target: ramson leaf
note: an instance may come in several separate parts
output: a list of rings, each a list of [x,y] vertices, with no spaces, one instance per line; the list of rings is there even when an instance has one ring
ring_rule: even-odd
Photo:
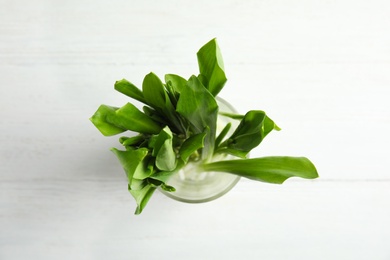
[[[215,141],[215,146],[218,147],[219,145],[225,137],[229,131],[232,125],[231,123],[228,123],[222,130],[217,137]]]
[[[187,80],[180,76],[173,74],[166,74],[165,77],[165,81],[166,83],[171,82],[173,88],[175,92],[180,93],[181,93],[182,89],[184,89],[186,86]]]
[[[206,171],[214,171],[225,172],[234,174],[251,179],[264,182],[280,184],[290,177],[298,177],[310,179],[318,178],[318,174],[316,168],[310,160],[304,157],[297,157],[276,156],[272,157],[268,157],[248,159],[244,159],[221,161],[210,163],[203,165],[203,169]]]
[[[161,130],[161,126],[153,120],[139,110],[131,103],[128,103],[116,111],[116,116],[112,119],[115,119],[115,123],[129,130],[141,133],[145,133],[152,134],[157,133]]]
[[[135,199],[137,204],[137,208],[136,209],[135,214],[138,215],[142,212],[149,200],[153,194],[157,187],[156,186],[151,184],[148,184],[140,190],[131,190],[129,186],[129,191],[131,194]]]
[[[239,153],[241,157],[245,157],[253,148],[257,147],[270,131],[274,129],[279,130],[275,123],[266,115],[264,111],[252,110],[245,114],[240,123],[232,135],[222,144],[218,151],[219,152],[223,152],[230,153],[237,156]]]
[[[124,146],[134,146],[138,145],[146,140],[144,135],[136,135],[138,136],[128,137],[121,137],[119,140],[120,143]]]
[[[209,131],[205,138],[203,153],[203,158],[208,158],[212,154],[214,146],[216,131],[216,124],[218,113],[218,105],[215,99],[207,89],[202,84],[196,76],[192,76],[189,80],[186,88],[182,90],[177,106],[176,111],[190,122],[192,126],[192,130],[194,134],[204,133],[208,127]]]
[[[139,89],[133,84],[125,79],[121,79],[123,80],[116,81],[114,86],[115,90],[119,91],[120,92],[125,95],[126,95],[143,103],[146,103],[142,91]]]
[[[144,160],[148,153],[148,148],[141,148],[136,150],[132,150],[122,151],[115,148],[110,149],[117,157],[126,173],[130,186],[134,177],[138,179],[142,179],[147,177],[152,174],[151,169],[146,166]]]
[[[143,189],[148,183],[147,180],[143,179],[142,180],[134,178],[133,177],[131,184],[128,185],[128,189],[130,190],[134,190],[134,191]]]
[[[187,162],[190,156],[199,149],[203,147],[204,145],[204,140],[206,133],[201,133],[192,136],[185,141],[180,148],[179,153],[181,159],[185,162]]]
[[[103,135],[108,136],[114,135],[125,131],[129,130],[142,133],[146,133],[150,134],[157,133],[161,130],[161,126],[149,117],[140,111],[133,105],[131,103],[127,103],[127,104],[120,108],[111,107],[106,105],[101,105],[95,113],[90,119],[93,123]]]
[[[147,103],[151,106],[156,109],[164,109],[164,108],[166,104],[166,94],[164,86],[162,82],[158,77],[158,76],[151,72],[151,73],[147,74],[144,79],[142,85],[142,89],[144,97]]]
[[[155,140],[154,144],[153,145],[153,151],[152,155],[157,157],[156,158],[156,162],[155,162],[158,169],[162,171],[171,171],[175,169],[176,165],[176,155],[172,145],[173,139],[172,133],[168,127],[163,128]]]
[[[115,113],[119,108],[106,105],[101,105],[98,109],[90,119],[90,120],[101,133],[106,136],[110,136],[118,134],[123,132],[127,130],[127,129],[114,122],[118,120],[112,120],[114,119],[116,115]]]
[[[224,65],[220,49],[217,43],[216,39],[212,39],[199,50],[197,54],[199,68],[200,74],[200,78],[202,82],[215,97],[218,94],[225,84],[227,80],[224,70]]]

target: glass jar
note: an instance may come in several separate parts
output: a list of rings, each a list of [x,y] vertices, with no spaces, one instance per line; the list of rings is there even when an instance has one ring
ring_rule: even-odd
[[[197,166],[196,162],[189,163],[168,179],[167,184],[174,187],[177,191],[170,192],[159,189],[162,193],[171,198],[180,201],[190,203],[200,203],[210,201],[218,198],[230,191],[238,182],[240,180],[239,176],[227,173],[219,172],[202,172]],[[217,136],[226,124],[230,122],[232,126],[229,133],[227,135],[228,137],[232,133],[238,124],[238,121],[224,116],[219,115],[217,122]],[[235,109],[227,102],[221,98],[217,98],[220,112],[237,113]],[[220,155],[213,157],[211,161],[217,161],[230,159],[234,159],[235,157],[228,155]]]

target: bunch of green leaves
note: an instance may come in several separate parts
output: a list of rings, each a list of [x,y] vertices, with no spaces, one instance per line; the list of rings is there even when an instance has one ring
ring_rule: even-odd
[[[220,111],[216,97],[227,81],[222,58],[219,47],[214,38],[199,50],[197,54],[199,69],[199,75],[192,75],[189,79],[173,74],[165,75],[164,83],[155,73],[150,73],[144,77],[141,89],[125,79],[115,82],[115,89],[123,94],[144,104],[142,111],[130,102],[119,108],[102,104],[90,119],[102,134],[106,136],[116,135],[128,131],[139,133],[130,137],[126,136],[119,137],[119,142],[124,146],[123,150],[112,148],[123,167],[128,179],[128,190],[137,202],[137,208],[135,214],[140,214],[157,187],[173,193],[176,189],[167,184],[168,179],[185,165],[196,161],[203,171],[214,171],[227,172],[251,179],[271,183],[283,183],[288,177],[317,178],[318,174],[313,164],[306,157],[278,157],[247,158],[249,152],[260,144],[265,137],[273,130],[281,130],[262,110],[252,110],[243,115],[228,113]],[[232,125],[230,122],[217,134],[217,116],[229,117],[233,120],[239,120],[239,124],[230,136],[227,136]],[[233,160],[213,161],[213,156],[218,154],[229,154],[238,158]]]

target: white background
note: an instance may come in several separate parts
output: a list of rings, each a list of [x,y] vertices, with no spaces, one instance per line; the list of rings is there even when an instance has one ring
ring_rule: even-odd
[[[309,0],[184,1],[86,0],[51,1],[0,0],[0,259],[356,259],[390,259],[390,180],[388,167],[390,122],[390,2],[385,0],[347,0],[331,1]],[[162,77],[166,73],[174,73],[188,77],[198,72],[195,52],[214,36],[219,40],[229,81],[220,95],[243,113],[251,109],[264,109],[283,130],[272,133],[250,156],[276,155],[307,156],[316,164],[321,178],[314,180],[291,179],[282,185],[265,184],[242,179],[234,189],[219,199],[205,204],[186,204],[174,201],[156,192],[140,217],[133,215],[136,205],[127,190],[127,183],[122,169],[109,148],[118,144],[117,137],[103,137],[88,120],[101,103],[122,107],[128,99],[113,89],[114,81],[125,78],[140,86],[144,76],[151,71]]]

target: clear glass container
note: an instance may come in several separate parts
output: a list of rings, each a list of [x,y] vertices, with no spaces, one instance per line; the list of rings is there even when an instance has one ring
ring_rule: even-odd
[[[171,198],[180,201],[190,203],[200,203],[210,201],[218,198],[225,194],[235,186],[241,178],[236,175],[220,172],[203,172],[198,169],[196,161],[188,164],[173,175],[169,179],[166,183],[171,186],[175,187],[176,191],[172,192],[168,192],[160,189],[162,193]],[[228,122],[233,123],[227,136],[228,136],[232,133],[238,124],[238,121],[224,116],[219,116],[217,123],[217,137],[219,133]],[[235,109],[227,102],[221,98],[217,98],[220,112],[237,113]],[[211,161],[216,161],[236,158],[229,155],[214,156]]]

